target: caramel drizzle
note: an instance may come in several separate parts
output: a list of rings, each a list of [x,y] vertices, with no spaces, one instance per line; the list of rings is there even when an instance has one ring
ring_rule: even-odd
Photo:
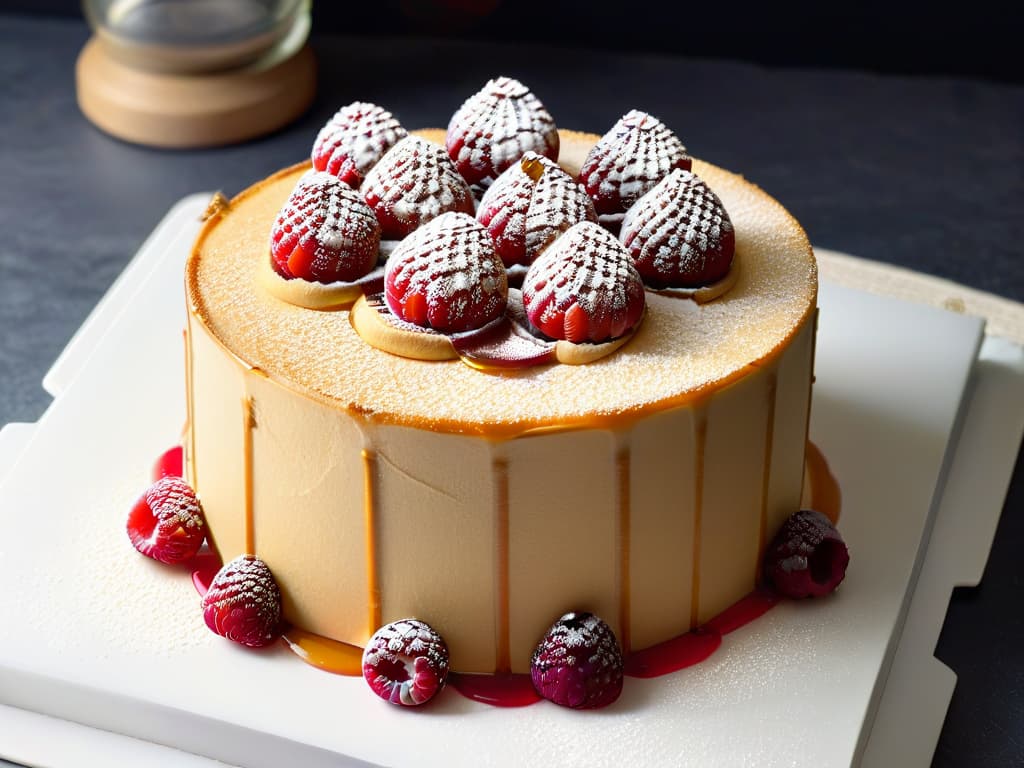
[[[192,487],[198,489],[195,454],[196,441],[195,434],[194,401],[193,364],[193,347],[190,330],[191,322],[189,322],[184,332],[185,352],[185,369],[187,392],[186,414],[188,435],[185,467],[187,472],[188,479]]]
[[[631,588],[630,573],[631,533],[631,453],[629,445],[621,445],[616,452],[615,465],[617,488],[617,533],[619,558],[617,565],[617,579],[619,610],[620,641],[623,653],[629,654],[631,647]]]
[[[812,401],[814,385],[816,378],[815,371],[817,347],[817,334],[819,322],[819,311],[816,306],[813,313],[813,328],[810,341],[811,346],[810,355],[810,379],[808,382],[808,393],[806,401],[807,405],[805,416],[805,427],[804,432],[805,442],[810,446],[810,427],[811,409],[810,405]],[[801,487],[802,487],[804,479],[803,474],[801,476]],[[807,463],[805,458],[805,472]]]
[[[509,530],[509,490],[508,461],[504,458],[496,458],[492,460],[495,494],[495,529],[494,533],[495,549],[495,596],[496,610],[495,623],[496,669],[497,674],[511,672],[510,631],[510,553]]]
[[[768,378],[767,403],[767,419],[765,435],[760,518],[759,528],[758,553],[754,566],[754,584],[760,580],[761,564],[766,543],[769,511],[768,507],[772,460],[773,456],[774,426],[776,409],[778,377],[777,371],[772,371]]]
[[[695,452],[694,499],[694,523],[692,564],[691,609],[690,624],[692,628],[698,626],[699,620],[702,518],[703,508],[705,455],[708,423],[707,407],[702,405],[694,409],[695,426],[694,430]]]
[[[362,672],[362,660],[363,648],[327,638],[296,627],[289,627],[283,634],[284,641],[290,650],[305,662],[320,669],[336,674],[348,676],[360,676]]]
[[[841,489],[837,480],[832,472],[824,455],[815,443],[808,441],[806,451],[805,466],[810,482],[810,507],[826,515],[834,524],[838,523],[841,510]]]
[[[368,599],[368,634],[372,635],[382,624],[382,600],[379,580],[376,489],[377,453],[370,449],[363,449],[361,453],[364,471],[364,519]]]
[[[256,425],[252,397],[246,396],[242,398],[243,416],[243,445],[244,467],[244,517],[245,521],[244,540],[245,554],[250,555],[255,555],[254,531],[254,476],[253,465],[254,461],[253,440],[253,433]]]

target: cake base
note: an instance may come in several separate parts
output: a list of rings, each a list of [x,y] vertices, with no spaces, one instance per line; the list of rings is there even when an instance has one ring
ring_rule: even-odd
[[[548,764],[552,748],[571,739],[595,761],[665,763],[687,753],[695,764],[782,761],[797,744],[808,764],[847,766],[863,755],[874,711],[886,712],[882,695],[889,667],[927,544],[937,488],[946,481],[943,501],[971,496],[971,521],[940,507],[934,536],[960,538],[959,552],[979,573],[988,546],[965,547],[956,523],[994,530],[1005,488],[991,473],[1008,478],[1014,457],[986,451],[988,485],[977,485],[974,444],[963,444],[947,473],[942,468],[980,336],[980,321],[823,285],[812,437],[825,452],[844,489],[842,528],[854,558],[848,577],[833,599],[783,605],[731,636],[710,660],[680,673],[653,680],[628,679],[621,701],[602,713],[577,713],[543,703],[520,710],[497,710],[446,693],[419,717],[376,701],[359,679],[337,677],[309,668],[281,647],[263,654],[235,647],[206,631],[187,570],[172,571],[137,556],[121,533],[128,504],[141,492],[153,460],[180,433],[183,404],[180,356],[165,353],[180,343],[184,311],[178,291],[180,268],[208,194],[175,209],[45,379],[56,400],[37,426],[3,430],[0,457],[13,470],[0,489],[0,513],[21,549],[0,548],[0,575],[7,585],[0,607],[10,619],[0,630],[0,703],[83,722],[234,763],[257,766],[301,759],[308,765],[338,765],[338,755],[375,763],[408,763],[416,752],[422,764],[474,765],[497,744],[520,764]],[[985,411],[968,410],[962,440],[985,438],[989,445],[1016,445],[1023,427],[998,409],[1019,400],[1019,390],[989,391],[979,366],[976,388]],[[125,347],[138,351],[132,366],[150,366],[155,386],[144,395],[122,377]],[[24,740],[4,740],[5,756],[32,761]],[[1018,347],[1015,367],[999,369],[1019,388],[1024,369]],[[96,436],[86,453],[67,434]],[[939,593],[963,577],[943,570]],[[941,360],[928,339],[945,339]],[[54,467],[61,467],[62,483],[52,483]],[[889,371],[884,386],[876,371]]]

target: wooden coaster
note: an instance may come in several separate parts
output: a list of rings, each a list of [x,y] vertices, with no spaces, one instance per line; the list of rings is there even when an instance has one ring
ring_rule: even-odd
[[[206,147],[236,143],[269,133],[297,119],[311,104],[315,94],[316,68],[315,58],[308,43],[286,59],[266,65],[204,74],[172,74],[131,68],[111,55],[97,38],[93,36],[80,53],[76,68],[77,97],[81,110],[97,127],[116,137],[130,142],[165,148]]]

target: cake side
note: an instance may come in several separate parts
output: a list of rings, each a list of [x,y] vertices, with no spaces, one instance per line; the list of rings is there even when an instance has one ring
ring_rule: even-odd
[[[188,463],[190,479],[202,497],[211,541],[223,560],[253,552],[271,566],[282,591],[284,616],[296,627],[361,647],[381,623],[417,615],[443,634],[451,649],[453,668],[464,671],[528,670],[531,652],[545,626],[566,610],[588,610],[605,617],[627,649],[639,650],[680,634],[716,615],[756,586],[765,541],[800,503],[813,350],[813,322],[808,322],[770,365],[751,368],[746,376],[696,403],[661,410],[623,426],[546,431],[500,440],[386,424],[301,396],[224,354],[201,325],[189,329],[194,382]]]

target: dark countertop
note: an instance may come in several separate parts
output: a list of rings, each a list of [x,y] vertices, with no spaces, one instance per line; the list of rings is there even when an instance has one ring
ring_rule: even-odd
[[[782,201],[805,226],[813,244],[925,272],[1024,302],[1024,86],[963,78],[888,76],[855,71],[771,68],[736,61],[423,40],[394,44],[340,37],[314,39],[320,66],[320,93],[310,113],[283,132],[244,145],[203,151],[158,151],[121,143],[92,128],[75,106],[74,62],[89,33],[83,21],[0,17],[0,362],[0,423],[36,420],[49,403],[39,381],[67,342],[149,233],[177,200],[196,191],[224,190],[229,196],[272,171],[306,156],[316,131],[339,106],[359,98],[387,106],[406,126],[445,126],[452,112],[490,77],[505,73],[531,85],[561,126],[604,132],[624,111],[637,106],[658,116],[678,133],[694,155],[744,174]],[[934,766],[1024,765],[1024,588],[1019,553],[1024,547],[1024,462],[1020,456],[982,586],[955,592],[936,654],[960,676],[935,756]]]

